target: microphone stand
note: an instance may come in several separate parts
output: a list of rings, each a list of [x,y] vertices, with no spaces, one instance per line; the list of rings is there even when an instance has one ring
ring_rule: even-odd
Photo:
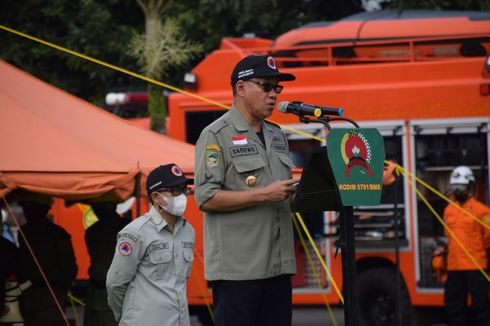
[[[359,128],[359,125],[353,120],[349,118],[341,117],[322,116],[316,119],[312,119],[307,117],[304,115],[298,114],[298,115],[300,122],[302,122],[306,124],[311,123],[320,123],[324,125],[329,130],[331,130],[330,122],[335,121],[346,121],[350,123],[356,127],[357,128]]]
[[[336,191],[338,203],[339,203],[340,235],[336,243],[337,248],[341,248],[343,289],[345,299],[344,304],[344,321],[346,326],[355,326],[359,325],[358,318],[358,303],[356,261],[355,258],[355,244],[354,227],[353,206],[344,206],[341,201],[340,194]],[[321,123],[330,131],[331,129],[330,122],[335,121],[346,121],[358,128],[360,127],[356,122],[349,118],[325,116],[314,119],[309,118],[301,114],[297,114],[300,121],[306,124],[311,123]]]

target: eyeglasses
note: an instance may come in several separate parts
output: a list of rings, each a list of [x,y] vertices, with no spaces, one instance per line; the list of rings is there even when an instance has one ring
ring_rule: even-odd
[[[282,92],[283,86],[281,85],[255,80],[244,80],[247,82],[251,82],[261,87],[264,92],[269,93],[273,88],[276,94],[280,94]]]
[[[165,191],[166,192],[170,192],[174,197],[178,196],[182,194],[188,195],[191,194],[192,190],[188,187],[177,187],[173,188],[164,188],[159,190],[159,192]]]

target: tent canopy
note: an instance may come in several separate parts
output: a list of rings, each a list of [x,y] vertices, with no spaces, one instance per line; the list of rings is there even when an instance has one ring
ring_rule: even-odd
[[[118,200],[124,200],[131,196],[135,189],[136,176],[141,173],[141,189],[144,194],[146,175],[155,167],[162,164],[177,163],[189,177],[193,177],[194,153],[194,146],[170,138],[151,131],[141,129],[95,106],[50,85],[0,60],[0,195],[3,196],[15,189],[23,189],[72,200],[78,200],[92,198],[107,194]]]

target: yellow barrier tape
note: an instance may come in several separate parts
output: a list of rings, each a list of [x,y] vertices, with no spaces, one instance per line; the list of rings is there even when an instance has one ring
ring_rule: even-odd
[[[7,27],[0,24],[0,29],[4,30],[23,37],[42,44],[56,49],[63,52],[73,55],[98,64],[111,69],[115,70],[160,86],[168,89],[173,90],[205,102],[223,108],[228,109],[229,107],[223,104],[198,95],[178,88],[173,86],[156,80],[145,76],[140,74],[135,73],[128,70],[108,63],[97,59],[66,48],[49,42],[32,36]]]
[[[411,187],[416,191],[417,195],[424,203],[441,224],[451,237],[458,245],[463,251],[466,255],[479,270],[486,279],[490,282],[490,278],[483,269],[476,261],[466,248],[456,236],[436,211],[430,204],[420,191],[413,184],[410,180],[405,174],[403,170],[401,170],[402,175],[406,178]]]
[[[298,222],[296,216],[292,213],[293,222],[303,248],[307,257],[308,263],[310,267],[313,272],[315,280],[320,291],[330,317],[332,321],[334,326],[338,326],[336,320],[332,310],[330,304],[329,304],[322,286],[321,280],[319,276],[313,263],[313,261],[306,243],[299,227]]]
[[[76,326],[80,326],[81,324],[80,319],[78,315],[78,309],[77,309],[75,304],[75,300],[79,300],[73,295],[72,294],[69,290],[67,294],[70,299],[70,302],[74,313],[75,323]]]
[[[331,282],[335,291],[339,297],[343,305],[344,303],[344,299],[335,281],[322,256],[312,238],[300,214],[299,213],[295,213],[297,218],[303,229],[306,235],[320,262],[323,268],[326,272]]]
[[[221,103],[199,95],[192,93],[171,85],[156,80],[145,76],[111,64],[66,48],[27,34],[21,32],[5,26],[0,25],[0,28],[6,31],[31,40],[83,59],[84,59],[103,66],[129,75],[159,86],[166,88],[202,101],[212,105],[215,105],[221,108],[230,109],[230,106]],[[319,141],[323,141],[323,139],[308,133],[276,123],[283,128],[311,138]],[[270,121],[275,123],[274,121],[270,120]]]
[[[71,291],[70,292],[69,290],[67,294],[69,298],[83,307],[85,307],[85,303],[80,299],[75,296]]]

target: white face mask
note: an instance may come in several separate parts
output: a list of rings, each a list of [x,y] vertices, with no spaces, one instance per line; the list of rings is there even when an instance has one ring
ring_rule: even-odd
[[[163,198],[164,198],[167,203],[167,206],[162,206],[164,205],[159,204],[159,207],[163,210],[174,216],[182,216],[186,208],[187,200],[187,196],[184,194],[180,194],[179,196],[173,197],[166,197],[159,193],[158,194]]]

